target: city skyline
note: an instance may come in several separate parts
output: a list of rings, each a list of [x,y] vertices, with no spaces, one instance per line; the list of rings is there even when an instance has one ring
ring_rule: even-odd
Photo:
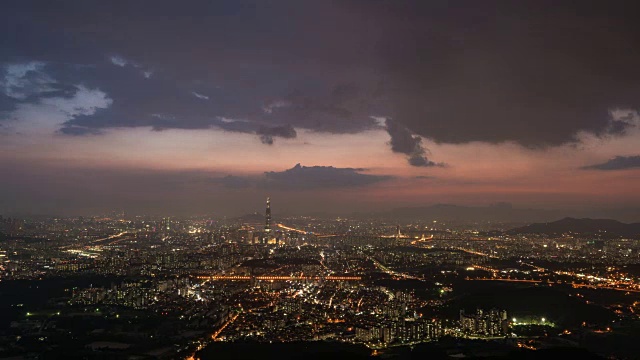
[[[558,3],[540,1],[518,4],[462,2],[323,2],[195,1],[180,5],[165,0],[151,5],[70,1],[56,6],[44,1],[9,1],[1,4],[0,19],[10,30],[0,34],[0,166],[7,175],[0,178],[0,213],[75,215],[101,213],[119,208],[131,213],[190,215],[207,213],[234,216],[259,210],[265,196],[278,197],[282,213],[344,213],[389,210],[397,207],[448,204],[483,206],[506,201],[517,207],[604,214],[640,208],[640,136],[637,88],[640,33],[631,3],[574,2]]]
[[[0,359],[155,359],[159,360],[296,359],[636,359],[640,353],[640,104],[640,3],[631,1],[561,0],[185,0],[0,0],[0,162]]]

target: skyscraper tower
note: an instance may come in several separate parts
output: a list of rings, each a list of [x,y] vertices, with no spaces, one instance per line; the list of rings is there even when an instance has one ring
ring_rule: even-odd
[[[170,217],[166,217],[162,219],[161,224],[161,230],[162,232],[166,232],[170,231],[171,225],[170,221]]]
[[[271,231],[271,223],[272,219],[271,218],[271,214],[270,199],[268,196],[266,204],[265,225],[265,227],[264,229],[265,233],[269,234]]]

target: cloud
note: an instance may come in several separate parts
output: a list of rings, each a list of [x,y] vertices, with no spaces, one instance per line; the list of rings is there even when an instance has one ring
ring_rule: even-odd
[[[112,99],[108,97],[106,93],[98,89],[89,89],[82,85],[79,85],[76,92],[73,96],[68,98],[62,97],[46,98],[41,100],[41,103],[45,105],[49,105],[66,114],[71,118],[81,115],[85,115],[86,116],[94,114],[99,109],[108,108],[113,103]]]
[[[408,163],[413,166],[418,167],[432,167],[436,166],[440,167],[444,167],[444,164],[440,163],[436,163],[428,159],[424,156],[420,154],[416,153],[413,153],[408,159]]]
[[[366,169],[356,168],[338,168],[331,166],[303,166],[297,163],[293,168],[278,172],[276,171],[265,172],[262,176],[252,177],[247,175],[246,177],[229,175],[225,177],[217,178],[213,179],[214,182],[229,188],[242,188],[255,187],[272,190],[285,190],[289,191],[300,190],[309,190],[343,188],[358,187],[365,186],[392,179],[392,176],[365,174]]]
[[[77,126],[97,129],[135,127],[149,127],[155,130],[172,129],[206,129],[215,128],[258,135],[260,141],[270,145],[277,136],[293,137],[292,128],[332,133],[355,133],[375,127],[375,122],[368,115],[366,98],[371,91],[364,88],[350,77],[317,73],[310,68],[295,70],[280,61],[286,52],[272,51],[279,57],[268,61],[260,56],[245,56],[261,49],[246,48],[246,41],[262,46],[250,39],[229,42],[230,37],[214,35],[210,38],[214,43],[224,45],[216,56],[206,55],[210,60],[208,65],[200,61],[203,54],[175,57],[165,52],[181,43],[200,37],[200,31],[195,31],[195,38],[185,38],[174,44],[174,35],[182,37],[193,30],[187,22],[174,34],[156,39],[131,38],[161,30],[143,30],[134,24],[149,23],[120,18],[124,23],[117,29],[92,16],[93,11],[86,14],[56,14],[65,19],[61,24],[54,20],[31,24],[26,31],[20,33],[21,38],[34,46],[27,46],[11,37],[0,35],[0,44],[6,44],[7,53],[24,58],[44,59],[51,74],[64,82],[103,90],[114,101],[108,110],[74,117],[63,126]],[[74,32],[85,33],[76,21],[80,18],[91,19],[95,25],[91,41],[82,41],[83,37],[74,37],[74,43],[69,42],[70,33],[61,31],[73,23]],[[108,33],[118,32],[128,27],[126,41],[110,42]],[[0,19],[9,22],[22,11],[33,11],[17,6],[11,16],[0,15]],[[158,41],[168,42],[162,56],[148,56],[157,50]],[[243,119],[244,123],[220,123],[220,118]],[[224,15],[214,27],[232,25]],[[72,47],[69,54],[62,53],[60,44]],[[90,65],[86,67],[75,66],[78,58]],[[138,52],[142,43],[152,52]],[[149,114],[162,114],[172,116],[161,119]],[[157,10],[161,12],[168,10],[163,3]],[[132,20],[142,14],[129,13]],[[211,29],[213,35],[225,29]],[[53,10],[48,8],[41,8],[45,14]],[[232,47],[233,42],[238,45],[239,53]],[[107,56],[102,52],[105,48],[110,50]],[[220,62],[222,52],[226,60]],[[289,130],[281,124],[290,124]],[[194,73],[188,69],[201,69]],[[87,4],[92,9],[96,4]]]
[[[58,130],[59,133],[65,135],[77,136],[94,135],[98,135],[102,134],[102,131],[98,129],[84,127],[78,126],[64,126]]]
[[[609,110],[609,122],[608,127],[596,135],[603,137],[608,135],[615,136],[621,136],[626,134],[629,129],[640,125],[640,115],[637,110],[625,108],[615,108]]]
[[[122,56],[118,55],[109,56],[109,60],[112,65],[123,68],[129,65],[137,69],[145,68],[144,66],[136,62],[130,60]],[[154,73],[154,70],[148,69],[140,70],[140,74],[146,79],[148,79],[152,77]]]
[[[244,120],[233,119],[224,117],[218,117],[219,120],[224,123],[229,123],[240,122],[238,121],[243,122]]]
[[[5,65],[5,75],[2,83],[4,92],[0,99],[4,112],[0,121],[9,121],[11,130],[21,133],[30,133],[48,131],[55,132],[55,128],[80,116],[91,116],[99,110],[108,108],[112,105],[113,101],[106,93],[97,88],[90,88],[82,84],[78,85],[60,81],[49,73],[49,66],[42,62],[26,62]],[[90,134],[99,133],[99,129],[90,129],[82,126],[75,128],[66,127],[59,133],[79,135],[83,133]]]
[[[375,128],[375,121],[364,110],[369,108],[367,98],[368,94],[352,83],[346,83],[340,81],[323,84],[312,90],[308,89],[304,86],[290,90],[287,94],[277,100],[268,102],[262,109],[261,114],[254,117],[259,121],[266,122],[284,122],[289,123],[296,127],[327,133],[355,133]]]
[[[387,118],[386,117],[378,116],[370,116],[370,118],[374,120],[377,126],[384,128],[386,128],[386,122]]]
[[[31,62],[7,64],[4,67],[4,74],[3,78],[0,82],[0,86],[7,97],[19,100],[25,100],[30,97],[39,95],[53,90],[51,85],[53,81],[43,70],[45,66],[45,62],[35,61],[29,61]]]
[[[281,172],[266,172],[260,186],[271,189],[308,190],[314,189],[337,188],[366,186],[391,179],[391,176],[364,174],[365,169],[349,168],[338,168],[331,166],[311,166],[309,167],[298,164],[292,168]]]
[[[495,143],[513,141],[532,149],[578,142],[577,133],[586,132],[602,137],[623,135],[629,124],[608,117],[609,109],[622,105],[637,110],[640,104],[636,95],[638,71],[634,64],[640,61],[640,52],[624,57],[623,50],[637,37],[637,28],[627,6],[587,5],[554,7],[554,16],[550,19],[544,14],[549,3],[543,1],[519,7],[503,4],[487,9],[486,4],[467,2],[465,7],[453,8],[424,3],[410,5],[357,7],[380,21],[384,32],[379,45],[385,76],[384,92],[389,96],[390,115],[415,133],[441,143],[465,143],[476,141]],[[611,26],[611,19],[616,19],[612,31],[602,32],[597,28]],[[472,14],[485,13],[482,20]]]
[[[420,136],[415,136],[404,126],[391,119],[386,119],[387,131],[391,137],[390,143],[392,151],[409,155],[419,152],[424,152],[421,142],[422,140]]]
[[[616,109],[611,109],[609,113],[612,121],[617,121],[624,122],[633,126],[640,125],[640,114],[637,110],[626,108],[614,108]]]
[[[581,169],[594,170],[603,170],[607,171],[612,170],[623,170],[627,169],[640,168],[640,156],[617,156],[603,163],[586,166]]]
[[[276,100],[269,103],[262,108],[264,112],[269,114],[273,113],[274,109],[291,106],[291,103],[287,101],[283,100]]]
[[[120,67],[98,65],[92,68],[80,69],[56,69],[69,81],[77,81],[82,80],[88,86],[99,88],[110,96],[114,103],[107,110],[96,113],[90,116],[80,115],[71,120],[66,124],[98,129],[137,127],[148,127],[155,130],[176,129],[209,129],[217,124],[216,115],[219,104],[212,101],[204,101],[185,89],[172,78],[166,76],[164,72],[156,72],[153,76],[146,78],[140,75],[140,70],[132,66]]]
[[[265,144],[272,145],[274,141],[273,137],[278,137],[290,139],[291,138],[296,138],[297,134],[296,130],[289,124],[285,125],[269,127],[265,126],[260,126],[256,132],[260,136],[261,142]]]
[[[0,122],[1,120],[2,113],[14,109],[16,103],[15,99],[11,98],[3,93],[1,91],[0,94]]]
[[[75,127],[68,123],[79,116],[90,116],[111,106],[112,100],[103,92],[98,89],[89,89],[79,84],[72,96],[66,97],[47,97],[36,100],[32,103],[23,102],[16,105],[15,109],[6,114],[6,119],[10,125],[16,132],[33,134],[38,133],[54,133],[62,126],[60,133],[76,135],[101,133],[100,129],[90,128],[82,126]]]
[[[196,98],[205,100],[209,100],[209,96],[204,95],[196,92],[194,90],[192,93]]]
[[[125,67],[129,62],[124,58],[120,56],[116,55],[110,57],[110,60],[112,64],[120,67]]]
[[[75,125],[97,128],[153,126],[149,113],[172,113],[178,121],[162,124],[168,128],[206,129],[217,125],[214,117],[240,118],[269,126],[291,124],[294,128],[330,133],[355,133],[379,127],[381,121],[370,118],[371,114],[392,118],[413,134],[437,143],[514,142],[533,149],[579,142],[578,134],[584,132],[604,138],[625,135],[634,124],[627,119],[610,117],[611,109],[640,109],[638,94],[640,51],[629,51],[636,42],[638,28],[634,3],[554,4],[554,16],[548,17],[548,1],[531,2],[521,6],[500,2],[491,3],[464,1],[465,6],[452,7],[433,2],[376,2],[362,1],[302,3],[284,2],[274,5],[238,6],[235,2],[197,3],[179,6],[180,16],[172,16],[178,9],[173,2],[157,0],[153,13],[136,8],[127,8],[127,17],[96,1],[67,11],[44,5],[17,5],[0,15],[0,21],[22,31],[0,33],[1,59],[33,59],[47,64],[78,63],[96,64],[75,74],[64,70],[71,83],[104,90],[115,101],[109,112],[74,118]],[[138,64],[159,70],[147,79]],[[10,85],[14,95],[29,96],[20,86]],[[24,22],[34,11],[43,15],[41,19]],[[193,21],[216,15],[216,21]],[[191,91],[209,97],[209,102],[195,96]],[[236,31],[238,22],[246,25],[242,31]],[[104,49],[118,56],[105,56]]]
[[[390,143],[392,152],[402,153],[408,155],[408,163],[413,166],[420,167],[444,166],[444,164],[439,164],[432,161],[426,157],[427,149],[424,148],[422,144],[422,137],[414,135],[404,126],[389,118],[386,118],[386,127],[387,131],[391,137]]]

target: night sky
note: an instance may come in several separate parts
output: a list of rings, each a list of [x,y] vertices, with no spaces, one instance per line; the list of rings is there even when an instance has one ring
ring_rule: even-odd
[[[640,208],[640,10],[637,1],[348,1],[217,1],[45,1],[0,1],[0,213],[93,214],[114,210],[171,215],[209,214],[236,215],[263,209],[265,196],[271,196],[275,213],[380,211],[396,207],[443,203],[478,206],[507,201],[518,207],[561,209]]]

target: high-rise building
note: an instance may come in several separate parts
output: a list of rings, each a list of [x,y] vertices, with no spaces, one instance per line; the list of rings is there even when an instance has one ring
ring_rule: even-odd
[[[166,232],[170,231],[171,227],[170,217],[166,217],[162,219],[161,224],[161,230],[162,232]]]
[[[271,230],[271,223],[272,219],[271,218],[271,214],[270,199],[268,196],[266,203],[265,225],[264,229],[265,233],[270,234]]]
[[[508,328],[507,314],[505,310],[499,311],[496,309],[492,309],[488,312],[485,312],[481,309],[477,309],[475,315],[465,314],[464,310],[460,310],[460,324],[465,334],[477,336],[489,336],[489,337],[506,335]]]

